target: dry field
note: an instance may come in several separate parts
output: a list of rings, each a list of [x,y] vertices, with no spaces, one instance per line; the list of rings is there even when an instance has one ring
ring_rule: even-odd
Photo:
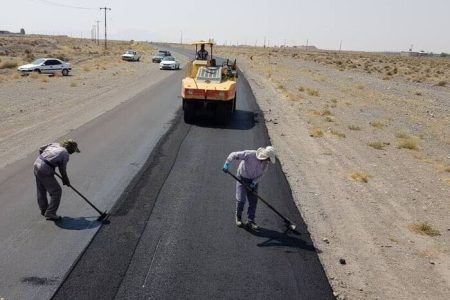
[[[298,207],[307,224],[337,298],[354,299],[450,299],[450,86],[450,60],[443,58],[414,58],[366,53],[304,52],[297,49],[272,49],[233,47],[217,47],[216,55],[238,59],[238,65],[249,81],[265,118],[271,140],[278,150],[281,164],[290,184]],[[346,260],[345,266],[339,262],[341,258]]]
[[[128,48],[136,50],[145,55],[150,55],[154,50],[147,44],[141,43],[118,41],[108,41],[108,50],[104,51],[104,45],[102,42],[98,45],[90,40],[71,38],[60,36],[40,36],[31,35],[27,36],[0,36],[0,81],[17,80],[21,76],[16,72],[17,66],[29,63],[37,58],[48,57],[57,58],[72,63],[73,66],[78,66],[87,72],[94,69],[103,70],[115,66],[121,62],[121,56]]]

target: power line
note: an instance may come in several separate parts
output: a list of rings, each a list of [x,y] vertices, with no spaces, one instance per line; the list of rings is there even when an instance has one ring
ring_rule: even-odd
[[[88,10],[93,10],[97,8],[95,8],[81,7],[58,3],[46,0],[28,0],[32,2],[36,1],[44,3],[50,5],[67,8],[77,9]]]

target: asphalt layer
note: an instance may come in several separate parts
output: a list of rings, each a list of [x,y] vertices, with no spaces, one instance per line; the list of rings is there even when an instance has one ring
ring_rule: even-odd
[[[40,213],[36,200],[36,185],[33,173],[33,164],[38,154],[37,149],[24,158],[0,169],[0,299],[50,299],[71,267],[99,229],[100,223],[96,221],[98,214],[74,192],[69,188],[63,186],[63,194],[58,213],[63,216],[63,220],[56,222],[46,221]],[[80,127],[69,132],[66,137],[77,139],[81,152],[71,155],[67,170],[72,185],[103,211],[112,208],[117,202],[121,194],[144,166],[153,149],[163,134],[172,126],[171,122],[180,108],[179,85],[175,87],[173,83],[178,82],[185,76],[183,71],[157,71],[171,73],[166,80],[159,81],[135,94],[132,98],[122,98],[123,103]],[[43,140],[43,145],[54,140]],[[154,63],[155,71],[159,67]]]
[[[285,231],[284,222],[260,202],[257,211],[257,222],[262,227],[258,232],[236,227],[234,223],[235,181],[221,170],[227,155],[233,151],[256,148],[270,144],[262,115],[243,75],[239,78],[237,110],[228,126],[216,126],[206,117],[193,125],[183,123],[181,112],[174,121],[173,126],[154,149],[144,167],[112,210],[109,224],[102,226],[52,299],[333,299],[332,292],[306,227],[293,201],[289,186],[279,164],[272,165],[260,185],[259,194],[295,223],[300,236]],[[236,161],[232,166],[232,172],[238,167]]]

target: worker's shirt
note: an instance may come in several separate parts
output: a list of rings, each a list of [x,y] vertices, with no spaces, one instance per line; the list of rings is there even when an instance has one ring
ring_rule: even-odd
[[[40,174],[45,176],[46,175],[50,176],[54,175],[56,166],[60,171],[61,173],[65,173],[67,164],[69,160],[69,154],[67,150],[58,143],[52,143],[42,146],[40,149],[40,153],[41,153],[34,163],[35,168],[37,168]],[[47,161],[48,163],[44,162]]]
[[[234,152],[230,153],[230,154],[226,160],[227,164],[234,160],[240,160],[241,162],[238,167],[237,174],[239,177],[243,177],[252,180],[255,184],[259,183],[259,182],[267,170],[269,165],[269,160],[262,161],[264,160],[259,160],[256,156],[256,150],[243,150],[245,151]]]
[[[209,53],[205,50],[199,50],[197,53],[197,59],[200,60],[207,60],[208,54]]]

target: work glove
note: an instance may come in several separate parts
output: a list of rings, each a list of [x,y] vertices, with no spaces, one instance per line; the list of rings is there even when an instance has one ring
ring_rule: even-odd
[[[229,163],[225,163],[223,167],[223,172],[228,173],[229,165]]]
[[[249,187],[251,190],[255,190],[257,185],[256,183],[252,182],[249,186]]]
[[[65,179],[63,176],[62,181],[63,185],[70,187],[71,185],[69,179],[66,177]]]

